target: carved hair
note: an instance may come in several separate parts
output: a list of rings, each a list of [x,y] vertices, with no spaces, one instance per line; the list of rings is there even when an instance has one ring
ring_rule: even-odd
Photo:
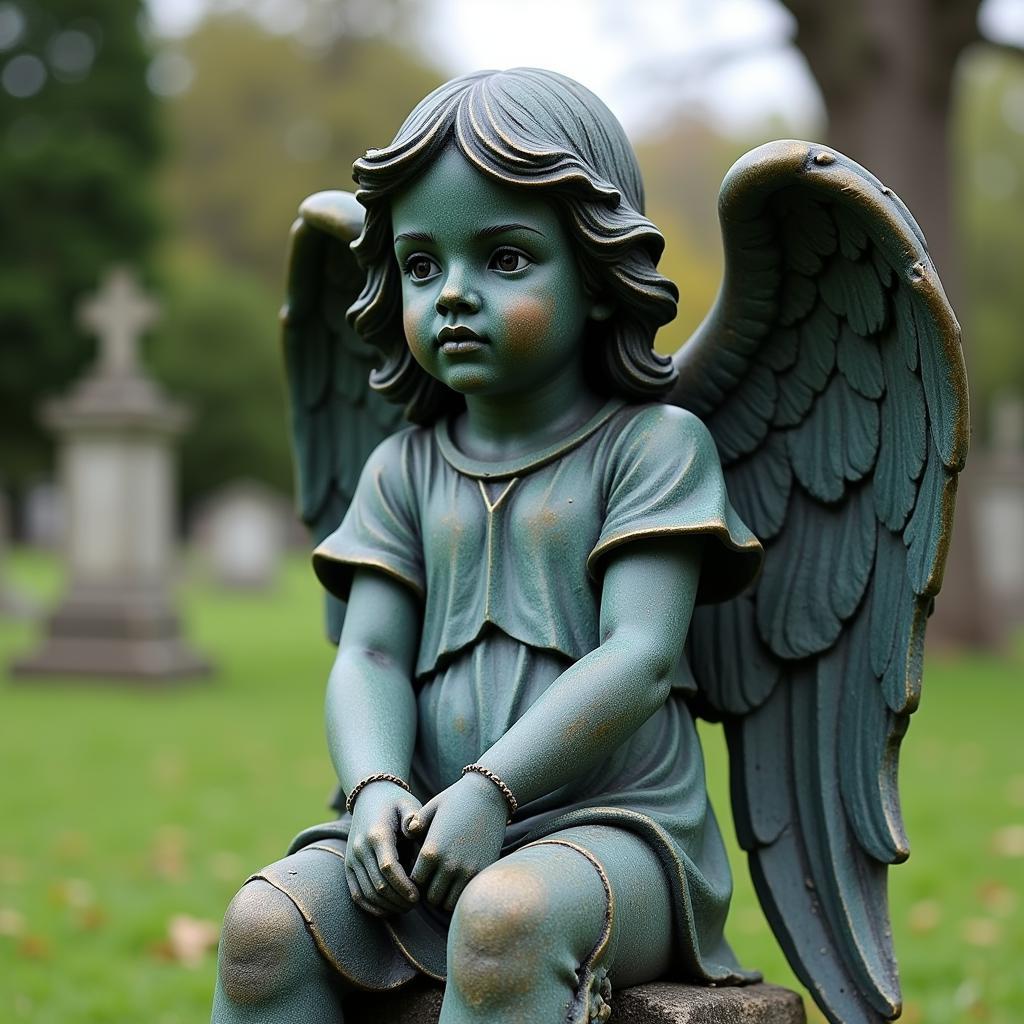
[[[359,200],[367,209],[363,233],[351,246],[367,277],[364,289],[347,314],[363,338],[383,354],[382,365],[371,375],[371,385],[390,400],[405,403],[408,419],[425,424],[464,404],[462,397],[427,374],[414,360],[403,338],[400,272],[393,251],[390,198],[417,179],[450,144],[487,176],[510,187],[538,189],[553,202],[576,246],[576,255],[587,286],[595,298],[613,305],[611,318],[588,325],[588,341],[596,356],[586,361],[592,384],[599,392],[636,400],[653,400],[668,393],[677,376],[670,359],[653,352],[655,331],[675,317],[678,292],[674,284],[655,270],[664,247],[664,237],[644,215],[643,186],[635,155],[617,119],[594,94],[569,78],[546,70],[522,68],[505,71],[483,71],[456,78],[435,90],[415,107],[388,148],[369,151],[352,166]]]

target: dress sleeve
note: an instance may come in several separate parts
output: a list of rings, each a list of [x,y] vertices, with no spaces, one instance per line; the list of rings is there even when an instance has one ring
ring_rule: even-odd
[[[416,509],[411,431],[404,431],[385,439],[371,455],[363,468],[351,504],[339,527],[314,550],[312,560],[315,573],[328,592],[342,600],[347,600],[355,569],[362,566],[376,569],[408,585],[422,598],[425,592],[425,576],[419,518]]]
[[[674,406],[658,405],[642,409],[621,431],[605,465],[605,514],[599,538],[588,558],[588,569],[594,577],[599,576],[605,555],[622,545],[640,538],[703,534],[709,542],[705,545],[697,602],[722,601],[744,590],[758,574],[763,554],[762,546],[730,504],[718,455],[709,431],[695,415]]]

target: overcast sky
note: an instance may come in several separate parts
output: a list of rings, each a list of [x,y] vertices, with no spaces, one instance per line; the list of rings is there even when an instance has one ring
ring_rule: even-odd
[[[816,89],[800,55],[789,43],[793,22],[776,0],[647,0],[628,4],[604,0],[432,0],[434,10],[426,46],[434,59],[454,74],[479,68],[530,65],[554,69],[574,77],[603,97],[634,135],[652,126],[669,103],[681,99],[713,116],[725,129],[741,132],[776,115],[796,132],[819,126],[822,114]],[[189,32],[203,12],[205,0],[147,0],[156,31],[171,37]],[[981,25],[989,36],[1024,43],[1024,2],[1020,0],[984,0]],[[276,9],[287,19],[289,4]],[[262,0],[272,9],[274,0]]]

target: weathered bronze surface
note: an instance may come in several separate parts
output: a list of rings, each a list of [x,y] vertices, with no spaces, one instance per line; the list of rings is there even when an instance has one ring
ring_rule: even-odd
[[[749,153],[727,174],[719,200],[727,265],[720,296],[705,323],[671,360],[653,352],[654,334],[674,317],[677,289],[656,270],[664,239],[644,214],[640,172],[622,129],[597,97],[556,73],[523,69],[463,76],[424,99],[388,146],[355,161],[356,194],[322,192],[303,202],[292,236],[284,333],[301,514],[315,534],[314,569],[328,592],[328,632],[339,646],[326,697],[328,741],[339,782],[335,819],[302,832],[283,859],[253,875],[227,911],[215,1021],[340,1021],[348,998],[404,1020],[389,999],[419,977],[444,983],[442,1022],[579,1020],[801,1020],[802,1011],[737,963],[723,935],[732,879],[706,789],[693,714],[724,721],[732,759],[734,814],[764,910],[790,961],[830,1020],[865,1024],[897,1016],[901,1000],[885,901],[886,866],[908,856],[895,787],[898,746],[919,696],[924,622],[939,586],[969,429],[958,329],[912,217],[890,190],[839,153],[803,142],[776,142]],[[680,1010],[681,991],[638,986],[663,978],[716,987]]]

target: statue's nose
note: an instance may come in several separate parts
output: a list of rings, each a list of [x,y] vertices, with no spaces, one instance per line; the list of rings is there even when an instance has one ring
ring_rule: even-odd
[[[453,313],[465,312],[470,313],[478,312],[481,306],[480,296],[462,276],[449,275],[438,297],[436,305],[437,312],[443,316]]]

